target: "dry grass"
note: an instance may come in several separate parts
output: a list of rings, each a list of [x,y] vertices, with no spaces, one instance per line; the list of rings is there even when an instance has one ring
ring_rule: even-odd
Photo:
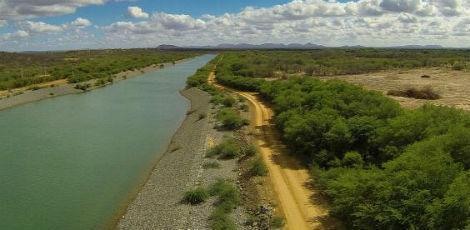
[[[403,106],[407,108],[416,108],[426,103],[430,103],[438,105],[450,106],[470,111],[470,82],[470,72],[462,71],[456,71],[449,68],[422,68],[411,70],[401,70],[383,71],[375,73],[355,75],[348,75],[328,77],[321,77],[321,79],[332,79],[330,78],[340,79],[362,86],[368,89],[380,91],[386,94],[390,91],[396,90],[400,91],[411,88],[420,89],[427,87],[431,87],[433,91],[439,93],[440,98],[435,100],[419,99],[411,97],[406,97],[387,95],[399,102]]]

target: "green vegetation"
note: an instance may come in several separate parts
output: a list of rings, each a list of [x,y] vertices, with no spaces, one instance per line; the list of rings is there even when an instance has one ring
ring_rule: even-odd
[[[0,52],[0,90],[6,90],[46,82],[62,79],[66,79],[71,83],[76,83],[86,81],[92,79],[104,79],[109,82],[111,77],[120,72],[128,70],[134,70],[152,65],[156,65],[167,62],[171,62],[191,57],[200,54],[196,52],[180,52],[160,51],[153,49],[131,49],[129,50],[102,50],[80,51],[54,52],[22,53],[8,53]]]
[[[383,69],[440,66],[453,66],[455,62],[467,63],[470,51],[424,50],[420,51],[363,49],[359,50],[326,50],[302,52],[237,52],[224,54],[223,62],[217,66],[217,78],[221,83],[243,90],[248,89],[246,82],[258,79],[251,89],[258,90],[265,99],[271,103],[276,114],[275,121],[284,141],[294,153],[299,154],[306,164],[311,164],[317,184],[330,199],[332,214],[343,220],[348,228],[357,229],[461,229],[470,228],[470,120],[470,115],[466,112],[452,108],[427,105],[415,110],[404,110],[394,101],[377,92],[369,91],[341,81],[323,81],[306,78],[291,78],[287,80],[261,81],[257,77],[277,76],[279,71],[284,74],[321,75],[364,73]],[[231,81],[220,80],[226,78]]]
[[[217,230],[227,230],[231,229],[235,230],[236,226],[229,214],[239,205],[240,201],[240,195],[238,190],[234,184],[224,180],[220,179],[217,182],[210,186],[209,193],[213,196],[218,196],[218,200],[216,203],[216,208],[212,213],[210,217],[210,225],[212,229]]]
[[[253,144],[246,144],[248,145],[244,146],[243,150],[242,150],[244,155],[247,156],[251,157],[252,156],[256,155],[258,151],[257,150],[255,145]]]
[[[186,84],[190,87],[197,87],[201,89],[203,89],[208,86],[207,83],[208,77],[214,67],[214,60],[218,58],[216,58],[210,62],[203,67],[197,70],[196,73],[187,79]]]
[[[222,127],[229,130],[235,130],[249,124],[248,120],[241,118],[239,114],[234,110],[230,108],[223,108],[218,111],[218,112],[216,116],[216,119],[220,122]]]
[[[233,139],[232,138],[229,138],[225,139],[219,144],[210,149],[206,154],[207,157],[212,157],[217,156],[223,159],[232,159],[239,156],[241,151],[239,146],[237,142]]]
[[[278,216],[274,216],[271,221],[271,227],[275,229],[280,229],[285,225],[284,220],[283,218]]]
[[[251,174],[255,176],[266,176],[268,172],[267,167],[264,162],[261,158],[262,157],[256,157],[252,162],[250,170]]]
[[[396,69],[408,69],[422,67],[441,67],[439,66],[451,67],[457,70],[466,70],[470,69],[470,50],[413,50],[391,49],[371,49],[325,49],[306,51],[253,51],[227,52],[223,54],[222,62],[217,65],[217,73],[219,82],[228,85],[233,85],[235,81],[240,85],[239,89],[256,88],[251,86],[250,79],[257,78],[267,78],[274,77],[281,78],[292,74],[312,76],[321,76],[368,73],[381,70]],[[237,79],[229,78],[229,76],[236,76],[245,77],[244,79],[238,78]]]
[[[199,187],[192,190],[186,192],[184,195],[183,201],[185,202],[193,205],[198,204],[203,202],[209,198],[209,193],[203,188]]]

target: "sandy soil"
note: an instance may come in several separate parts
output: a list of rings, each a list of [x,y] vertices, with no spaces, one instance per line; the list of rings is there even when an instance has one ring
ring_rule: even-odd
[[[305,229],[336,229],[335,222],[329,218],[328,211],[324,201],[319,195],[318,191],[311,187],[311,179],[308,168],[300,163],[297,159],[289,155],[280,141],[272,121],[273,114],[272,110],[261,101],[255,93],[242,92],[234,91],[238,94],[243,97],[249,102],[251,114],[251,124],[256,131],[255,136],[255,143],[258,147],[263,159],[267,166],[271,184],[277,197],[280,211],[284,216],[286,221],[285,228],[298,230]],[[215,83],[214,74],[211,74],[208,81],[220,88],[225,88]]]
[[[443,97],[437,100],[424,100],[400,97],[391,97],[399,102],[403,106],[407,108],[415,108],[427,103],[431,103],[437,105],[441,105],[450,106],[466,110],[470,110],[470,81],[470,72],[458,71],[451,70],[444,68],[425,68],[425,69],[382,71],[383,72],[357,75],[348,75],[328,77],[323,77],[320,79],[341,79],[364,87],[368,89],[377,90],[386,93],[390,90],[400,90],[412,87],[421,88],[429,86]],[[431,78],[422,78],[423,75],[427,75]]]

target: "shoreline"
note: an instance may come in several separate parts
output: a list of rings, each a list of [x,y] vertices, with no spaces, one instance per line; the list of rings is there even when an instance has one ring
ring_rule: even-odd
[[[151,176],[158,164],[166,155],[172,153],[171,148],[176,138],[176,134],[182,129],[183,123],[188,119],[190,114],[186,114],[173,134],[166,144],[165,143],[166,148],[158,153],[157,152],[155,159],[148,165],[150,165],[149,169],[145,170],[142,176],[139,180],[136,186],[130,191],[125,199],[121,203],[118,207],[117,211],[113,215],[110,221],[105,222],[105,229],[117,229],[119,223],[123,217],[127,214],[129,207],[132,203],[137,197]],[[191,89],[183,88],[185,89],[179,90],[179,94],[188,102],[187,112],[192,111],[194,106],[194,99],[186,93]]]
[[[121,206],[110,224],[108,229],[138,229],[159,228],[171,226],[182,228],[187,223],[183,223],[184,219],[189,217],[187,210],[181,202],[181,193],[194,184],[198,174],[193,174],[194,170],[192,170],[194,165],[203,165],[196,158],[201,157],[205,151],[206,140],[209,122],[205,119],[199,119],[198,115],[201,113],[208,113],[210,108],[209,104],[210,96],[206,93],[196,88],[182,89],[179,93],[190,102],[187,113],[185,117],[167,145],[166,151],[157,155],[155,162],[149,172],[144,175],[142,180],[136,188],[130,193],[126,203]]]
[[[159,64],[154,64],[143,68],[130,71],[125,71],[115,74],[113,77],[114,82],[99,86],[95,86],[95,82],[100,79],[92,79],[88,81],[77,83],[67,83],[65,79],[57,80],[52,82],[48,82],[15,89],[13,89],[9,97],[0,97],[0,111],[1,111],[22,105],[47,99],[73,94],[84,93],[111,85],[118,82],[136,77],[162,69],[187,61],[196,57],[187,58],[175,61],[174,64],[172,62],[168,62]],[[84,91],[73,87],[78,84],[91,84],[90,88]],[[36,90],[28,89],[39,85],[43,87]],[[53,84],[57,82],[61,82],[58,84]],[[163,68],[159,66],[163,64]]]

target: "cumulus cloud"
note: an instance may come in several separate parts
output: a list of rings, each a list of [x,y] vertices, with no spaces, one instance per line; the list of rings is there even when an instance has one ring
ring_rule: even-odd
[[[42,33],[55,32],[59,32],[63,31],[64,27],[55,25],[48,24],[43,22],[26,21],[21,23],[21,28],[22,26],[23,30],[35,33]]]
[[[106,26],[95,27],[104,32],[103,36],[97,36],[97,46],[106,47],[121,47],[154,46],[164,43],[169,43],[179,45],[203,45],[223,43],[241,43],[288,42],[303,43],[311,42],[327,45],[353,45],[358,44],[370,46],[386,46],[410,44],[438,44],[450,46],[462,46],[470,43],[470,18],[470,1],[464,0],[362,0],[343,2],[336,0],[293,0],[285,4],[276,5],[269,7],[247,7],[236,13],[227,13],[220,15],[205,15],[198,17],[182,14],[172,14],[163,12],[147,13],[138,7],[129,7],[127,13],[133,18],[138,18],[142,20],[117,21]],[[92,24],[87,19],[78,19],[70,23],[48,27],[44,25],[36,25],[36,27],[47,27],[41,31],[52,31],[62,29],[62,33],[79,30],[87,31],[81,28]],[[107,0],[70,0],[69,2],[84,4],[98,4]],[[39,31],[24,26],[19,28],[33,35]],[[64,0],[47,0],[56,3]]]
[[[237,13],[227,13],[219,16],[205,15],[199,18],[179,14],[155,13],[147,20],[139,22],[116,22],[104,28],[107,33],[107,39],[118,41],[127,41],[132,45],[136,40],[143,41],[149,41],[150,44],[171,42],[175,43],[192,44],[196,36],[199,43],[210,44],[225,42],[302,42],[317,41],[328,44],[332,41],[336,43],[351,41],[358,41],[365,45],[374,45],[368,41],[385,44],[392,42],[411,43],[425,39],[439,43],[445,39],[449,39],[445,35],[452,32],[453,28],[458,24],[462,27],[459,17],[449,18],[451,9],[462,14],[469,11],[463,5],[462,0],[362,0],[346,2],[315,0],[294,0],[289,3],[262,8],[248,7]],[[439,26],[428,26],[431,20],[439,22]]]
[[[149,18],[149,14],[143,11],[142,8],[135,6],[132,6],[128,7],[128,14],[130,17],[137,18]]]
[[[14,40],[29,37],[30,35],[29,33],[23,30],[18,30],[18,31],[11,33],[7,33],[3,35],[0,36],[0,41],[3,41]]]
[[[93,24],[87,19],[85,19],[80,17],[76,19],[70,23],[72,26],[81,27],[79,28],[91,26]]]
[[[45,16],[53,16],[66,14],[70,14],[75,12],[77,8],[89,5],[96,5],[103,4],[108,0],[0,0],[0,19],[5,20],[16,20],[21,19],[38,17]]]

